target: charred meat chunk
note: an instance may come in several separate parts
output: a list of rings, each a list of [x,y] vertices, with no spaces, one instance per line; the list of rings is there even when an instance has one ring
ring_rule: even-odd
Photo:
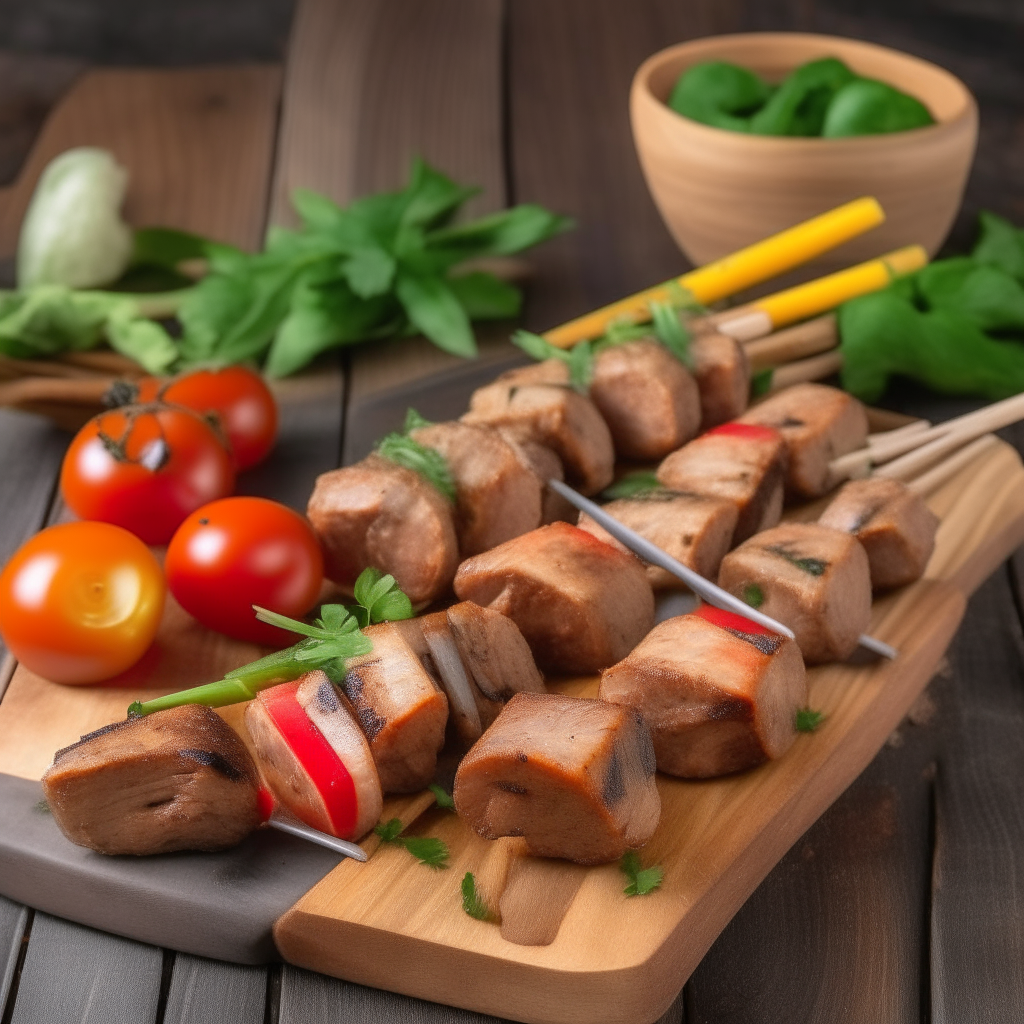
[[[443,745],[448,714],[448,702],[440,687],[437,670],[431,659],[421,659],[396,624],[382,623],[363,630],[373,643],[373,652],[350,660],[342,687],[352,706],[369,744],[384,793],[409,793],[421,790],[432,781],[438,752]]]
[[[455,523],[461,557],[469,557],[541,525],[542,483],[509,441],[492,429],[455,421],[436,424],[411,431],[411,437],[420,444],[438,451],[445,457],[456,487]]]
[[[935,539],[940,520],[927,506],[922,497],[897,480],[881,477],[873,477],[846,483],[818,519],[820,525],[850,533],[862,544],[867,553],[873,589],[885,589],[906,585],[922,577],[934,550]]]
[[[563,858],[583,864],[599,864],[616,860],[628,849],[640,847],[652,836],[660,816],[660,799],[654,780],[655,766],[649,731],[638,714],[626,708],[600,701],[549,694],[519,694],[508,703],[491,727],[463,759],[455,778],[454,798],[458,814],[482,837],[521,836],[532,855]]]
[[[829,467],[830,462],[839,456],[863,447],[866,443],[868,428],[867,414],[862,403],[844,391],[817,383],[801,383],[785,389],[747,411],[740,422],[774,427],[782,433],[787,447],[787,488],[796,495],[803,497],[816,497],[825,493],[833,484]]]
[[[872,592],[867,554],[854,536],[816,524],[787,522],[754,536],[723,558],[718,582],[721,587],[791,628],[806,662],[812,664],[845,659],[852,654],[870,619]]]
[[[589,395],[610,429],[616,452],[620,457],[637,460],[659,460],[695,436],[700,425],[701,405],[697,384],[686,368],[664,346],[653,340],[639,340],[607,347],[595,357]]]
[[[733,502],[739,512],[732,543],[739,543],[758,531],[775,525],[780,519],[784,499],[785,445],[781,434],[773,428],[737,423],[726,423],[709,431],[670,455],[658,467],[657,478],[667,489],[728,499]]]
[[[419,474],[373,454],[357,464],[319,475],[306,513],[322,545],[327,576],[350,591],[361,571],[371,565],[393,576],[414,604],[429,602],[449,589],[459,558],[453,511],[450,502]]]
[[[707,778],[744,770],[781,756],[794,742],[796,711],[807,703],[806,672],[797,643],[744,618],[706,605],[694,613],[667,620],[657,626],[626,659],[602,673],[600,698],[637,709],[651,728],[658,769],[670,775],[688,778]]]
[[[255,766],[241,739],[215,712],[204,706],[192,704],[109,725],[58,751],[42,779],[44,793],[58,827],[71,842],[105,854],[147,855],[186,850],[217,851],[236,845],[261,823],[263,816],[259,807],[259,782]]]
[[[586,494],[595,493],[609,484],[613,478],[614,452],[612,439],[607,426],[594,404],[586,397],[563,384],[520,384],[503,378],[474,392],[469,410],[462,418],[464,422],[504,428],[519,442],[534,441],[551,448],[561,459],[568,481]],[[525,369],[533,370],[545,367],[545,362]]]
[[[737,506],[729,500],[656,489],[648,493],[612,501],[603,506],[606,512],[705,578],[716,579],[722,558],[730,547],[738,516]],[[644,563],[651,586],[656,590],[683,586],[675,576],[660,567]],[[578,525],[599,539],[624,551],[629,550],[586,514],[582,514]]]
[[[567,673],[591,673],[614,663],[626,655],[653,626],[654,605],[652,588],[639,561],[578,528],[558,522],[528,533],[462,563],[455,578],[457,596],[507,615],[519,627],[540,667]]]
[[[246,708],[245,720],[263,777],[282,806],[311,827],[343,839],[358,840],[378,822],[383,805],[381,787],[369,746],[357,723],[351,705],[322,671],[313,671],[299,679],[263,690]]]
[[[702,414],[700,430],[705,431],[740,416],[747,407],[750,391],[750,375],[749,362],[742,345],[734,339],[721,333],[712,332],[697,335],[693,338],[690,349],[694,363],[693,372],[699,391]]]

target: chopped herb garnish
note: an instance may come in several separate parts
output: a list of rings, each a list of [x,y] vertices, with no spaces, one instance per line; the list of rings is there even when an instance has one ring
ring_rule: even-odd
[[[456,488],[450,469],[444,456],[436,450],[420,444],[407,435],[395,432],[385,436],[376,449],[376,454],[385,459],[419,474],[424,478],[452,503],[456,501]]]
[[[779,556],[797,568],[813,576],[818,577],[823,576],[829,566],[828,562],[821,559],[795,555],[782,544],[770,546],[766,550]]]
[[[764,603],[764,592],[758,584],[752,583],[744,587],[742,595],[742,600],[747,604],[753,608],[758,608]]]
[[[455,811],[455,806],[452,795],[440,786],[436,784],[432,784],[427,788],[433,793],[438,807],[446,810]]]
[[[360,573],[354,586],[355,605],[345,606],[347,612],[353,616],[361,627],[387,621],[397,621],[411,618],[414,614],[410,599],[399,587],[394,577],[389,574],[385,575],[379,570],[373,567],[368,567]]]
[[[403,432],[409,434],[414,430],[434,425],[432,421],[428,420],[424,417],[415,409],[410,407],[407,411],[403,427]]]
[[[664,489],[662,485],[653,471],[635,471],[625,475],[605,489],[600,496],[604,501],[645,496]]]
[[[653,866],[645,869],[641,867],[639,855],[634,851],[628,851],[622,858],[619,865],[621,871],[629,878],[629,883],[623,890],[624,894],[628,896],[645,895],[659,888],[663,880],[664,872],[660,866]]]
[[[495,918],[485,903],[477,892],[474,874],[468,871],[464,876],[461,885],[463,912],[478,920],[494,922]]]
[[[400,819],[395,817],[374,827],[374,833],[385,843],[402,846],[423,864],[432,868],[443,869],[448,867],[449,849],[443,841],[434,837],[402,837],[404,826]]]
[[[655,301],[650,304],[655,337],[683,364],[692,368],[693,360],[690,345],[692,338],[689,330],[683,325],[678,312],[672,305]]]
[[[553,345],[541,336],[525,330],[518,330],[511,337],[512,342],[532,358],[538,361],[556,359],[566,364],[569,374],[569,383],[573,389],[585,395],[589,388],[593,371],[593,351],[589,342],[582,342],[567,350]]]
[[[774,368],[767,368],[752,375],[750,385],[750,395],[752,399],[760,397],[768,393],[771,388],[774,372]]]
[[[815,731],[821,724],[824,720],[825,716],[823,712],[806,707],[797,710],[795,724],[797,731],[810,733]]]
[[[51,809],[48,803],[45,799],[42,799],[37,802],[35,806],[35,810],[40,813],[47,814],[51,814]]]

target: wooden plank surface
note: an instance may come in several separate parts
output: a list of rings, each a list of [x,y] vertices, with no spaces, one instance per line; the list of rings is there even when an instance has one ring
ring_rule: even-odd
[[[110,149],[131,174],[124,210],[126,218],[135,225],[161,225],[194,231],[246,248],[256,247],[262,236],[281,75],[276,66],[254,65],[239,67],[177,70],[94,70],[84,74],[52,112],[15,184],[0,191],[0,256],[14,253],[23,214],[41,171],[52,158],[72,146],[95,145]]]
[[[175,957],[162,1024],[263,1024],[266,1006],[267,968],[241,966],[179,953]]]
[[[0,1013],[2,1013],[14,983],[17,967],[23,948],[23,941],[29,922],[31,912],[25,907],[0,896]]]
[[[37,913],[34,920],[10,1024],[135,1024],[155,1020],[162,972],[162,955],[157,947],[147,946]]]

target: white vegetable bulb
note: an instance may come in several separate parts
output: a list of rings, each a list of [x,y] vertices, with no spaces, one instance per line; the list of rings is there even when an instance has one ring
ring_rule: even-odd
[[[127,187],[128,173],[108,151],[93,147],[81,147],[66,151],[48,164],[38,182],[22,224],[17,256],[17,284],[23,288],[41,284],[59,284],[74,288],[89,288],[108,284],[122,275],[130,260],[133,243],[132,229],[121,220],[120,209]]]

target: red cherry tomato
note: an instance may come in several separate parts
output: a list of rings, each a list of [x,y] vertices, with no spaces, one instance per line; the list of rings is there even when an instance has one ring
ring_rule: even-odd
[[[172,406],[146,405],[113,410],[95,417],[79,431],[65,455],[60,478],[61,491],[67,505],[82,519],[98,520],[122,526],[149,544],[165,544],[188,514],[200,506],[231,493],[234,486],[234,471],[229,453],[212,426],[196,413]]]
[[[278,421],[277,405],[272,393],[259,373],[241,364],[220,369],[206,369],[187,373],[168,381],[153,377],[143,378],[135,383],[135,402],[162,401],[166,403],[184,406],[204,415],[214,415],[228,440],[238,469],[245,469],[263,460],[272,449],[276,436]]]
[[[34,536],[17,551],[0,575],[0,633],[15,657],[36,674],[60,683],[88,684],[109,678],[132,666],[148,648],[157,632],[165,597],[165,585],[160,566],[149,549],[139,539],[120,527],[98,522],[77,522],[51,527]]]
[[[167,550],[165,569],[169,587],[180,604],[204,625],[238,639],[282,647],[294,643],[298,637],[256,619],[251,606],[255,604],[294,618],[303,616],[316,602],[323,579],[323,560],[318,540],[305,518],[285,506],[261,497],[233,497],[214,502],[189,515],[175,534]]]

